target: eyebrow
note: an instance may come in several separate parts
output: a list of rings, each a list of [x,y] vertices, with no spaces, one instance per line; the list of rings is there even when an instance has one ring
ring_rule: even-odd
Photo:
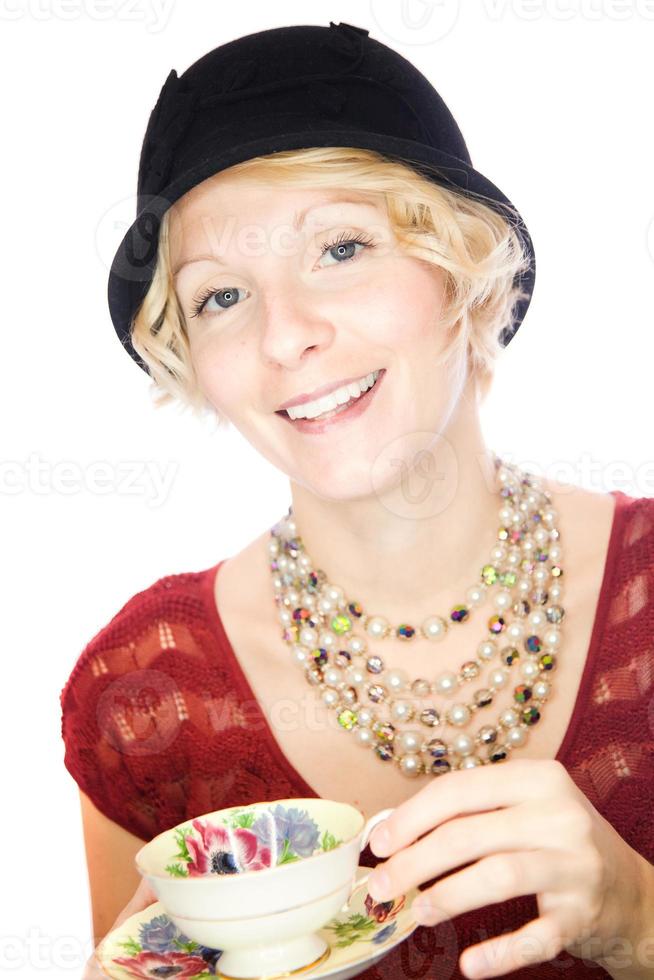
[[[375,206],[371,199],[361,196],[352,195],[335,198],[327,198],[313,203],[305,208],[295,212],[292,223],[292,227],[295,232],[299,232],[303,225],[309,212],[320,207],[344,203]],[[191,257],[178,264],[172,274],[174,279],[185,266],[202,261],[212,261],[222,265],[226,264],[221,258],[213,253],[202,253]]]

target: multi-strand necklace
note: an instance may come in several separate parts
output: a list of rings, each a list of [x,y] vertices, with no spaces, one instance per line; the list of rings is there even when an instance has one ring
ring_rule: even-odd
[[[292,511],[272,528],[269,544],[270,566],[283,637],[306,678],[336,715],[339,725],[383,761],[394,761],[405,776],[438,775],[451,770],[504,761],[513,748],[526,744],[530,728],[540,720],[542,705],[549,697],[561,639],[559,626],[563,619],[561,550],[551,497],[537,477],[493,456],[501,491],[497,541],[477,581],[468,588],[464,602],[453,607],[448,616],[430,615],[417,628],[405,622],[393,627],[382,615],[367,615],[359,602],[347,599],[341,587],[329,583],[323,570],[315,568],[303,545]],[[394,636],[410,645],[420,638],[440,645],[451,631],[460,629],[488,597],[496,611],[487,620],[485,634],[471,658],[461,663],[459,671],[436,671],[433,678],[411,678],[403,667],[387,667],[382,659],[368,644]],[[513,703],[501,711],[495,723],[480,724],[476,714],[491,706],[498,692],[513,684]],[[469,699],[462,694],[446,711],[428,700],[433,695],[450,699],[488,668],[488,674]],[[449,743],[444,737],[444,725],[458,729]]]

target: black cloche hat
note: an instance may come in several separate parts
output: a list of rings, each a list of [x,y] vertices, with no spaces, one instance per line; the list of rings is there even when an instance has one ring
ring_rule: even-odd
[[[404,160],[430,179],[448,188],[483,196],[517,231],[530,258],[529,268],[517,277],[516,285],[528,295],[516,305],[512,324],[504,328],[499,339],[504,348],[512,339],[526,314],[535,283],[535,255],[530,235],[517,209],[495,185],[473,167],[463,136],[453,116],[431,83],[414,65],[391,48],[370,37],[367,29],[331,21],[329,27],[300,25],[270,29],[237,38],[208,52],[179,76],[171,69],[148,121],[139,162],[136,217],[117,249],[109,274],[108,301],[112,321],[123,346],[145,372],[148,368],[130,344],[130,324],[151,283],[156,259],[160,219],[168,208],[191,188],[212,175],[244,160],[278,151],[308,147],[348,146],[375,150],[390,158]]]

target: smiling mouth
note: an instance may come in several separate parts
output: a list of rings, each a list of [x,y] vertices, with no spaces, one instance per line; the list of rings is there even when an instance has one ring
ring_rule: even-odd
[[[381,368],[377,377],[371,387],[358,397],[326,413],[312,419],[304,418],[291,419],[286,410],[276,410],[276,414],[300,431],[310,433],[320,433],[328,430],[334,426],[355,419],[365,411],[374,398],[386,373],[386,368]]]

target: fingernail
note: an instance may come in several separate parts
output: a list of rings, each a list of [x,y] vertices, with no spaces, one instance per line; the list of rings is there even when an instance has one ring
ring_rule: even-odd
[[[420,923],[426,923],[433,917],[433,909],[429,902],[423,899],[416,899],[411,906],[411,910],[413,913],[416,920]]]
[[[368,891],[371,887],[374,893],[373,897],[377,896],[381,901],[385,895],[386,896],[390,887],[390,877],[387,872],[380,870],[376,870],[370,877],[368,883]]]
[[[370,841],[370,846],[374,853],[382,857],[383,852],[388,850],[390,846],[390,833],[384,821],[375,828]]]

